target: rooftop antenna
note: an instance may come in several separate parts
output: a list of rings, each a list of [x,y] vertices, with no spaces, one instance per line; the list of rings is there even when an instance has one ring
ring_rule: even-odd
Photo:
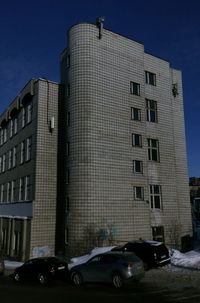
[[[102,37],[103,23],[105,20],[105,18],[103,17],[98,17],[96,20],[96,25],[99,29],[99,39],[103,38]]]

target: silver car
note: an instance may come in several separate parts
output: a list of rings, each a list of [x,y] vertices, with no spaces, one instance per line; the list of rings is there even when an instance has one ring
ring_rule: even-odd
[[[121,288],[125,283],[133,281],[138,281],[143,277],[145,273],[143,263],[136,255],[132,253],[120,252],[108,252],[103,254],[99,254],[89,259],[86,263],[75,266],[71,269],[70,274],[71,281],[77,286],[82,284],[85,282],[95,282],[112,283],[115,288]]]

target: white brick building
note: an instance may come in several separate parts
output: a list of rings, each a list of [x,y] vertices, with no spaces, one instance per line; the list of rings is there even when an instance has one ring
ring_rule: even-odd
[[[127,241],[140,238],[164,240],[168,244],[175,245],[192,233],[186,156],[184,122],[183,102],[181,72],[171,68],[168,62],[145,52],[142,44],[107,30],[103,29],[99,38],[99,28],[91,24],[79,24],[72,27],[68,33],[68,46],[61,55],[61,80],[66,86],[66,119],[70,120],[67,129],[67,145],[68,149],[66,197],[68,212],[66,223],[66,243],[72,250],[78,247],[98,245],[103,240]]]

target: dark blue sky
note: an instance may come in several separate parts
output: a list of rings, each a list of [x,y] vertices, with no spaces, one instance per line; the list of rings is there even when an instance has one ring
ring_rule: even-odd
[[[28,80],[40,77],[47,78],[54,81],[59,81],[59,56],[66,44],[66,32],[69,27],[78,22],[95,22],[97,16],[105,16],[105,27],[111,30],[143,43],[146,51],[170,61],[172,67],[182,70],[183,76],[186,133],[189,176],[200,176],[200,138],[199,134],[200,128],[200,103],[199,99],[200,93],[200,0],[137,0],[72,0],[2,0],[0,8],[0,35],[1,39],[0,50],[0,111],[1,113],[18,94]]]

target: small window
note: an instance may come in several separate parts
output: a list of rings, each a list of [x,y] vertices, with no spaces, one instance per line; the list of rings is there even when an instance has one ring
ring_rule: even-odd
[[[137,187],[134,187],[134,199],[137,200],[144,200],[144,188],[139,186],[135,186]]]
[[[156,74],[146,71],[145,72],[145,81],[146,83],[151,85],[156,86]]]
[[[143,165],[142,161],[137,160],[133,160],[133,173],[142,173],[143,171]]]
[[[132,134],[132,146],[141,147],[142,147],[142,136],[138,134]]]
[[[158,122],[157,113],[157,102],[153,100],[146,99],[146,107],[147,121],[152,122]]]
[[[131,94],[140,96],[140,84],[134,82],[130,82],[130,92]]]
[[[131,110],[131,119],[137,121],[141,121],[141,110],[137,108],[132,107]]]
[[[70,63],[71,60],[70,59],[70,54],[68,54],[66,60],[66,67],[69,68],[70,66],[71,61]]]

